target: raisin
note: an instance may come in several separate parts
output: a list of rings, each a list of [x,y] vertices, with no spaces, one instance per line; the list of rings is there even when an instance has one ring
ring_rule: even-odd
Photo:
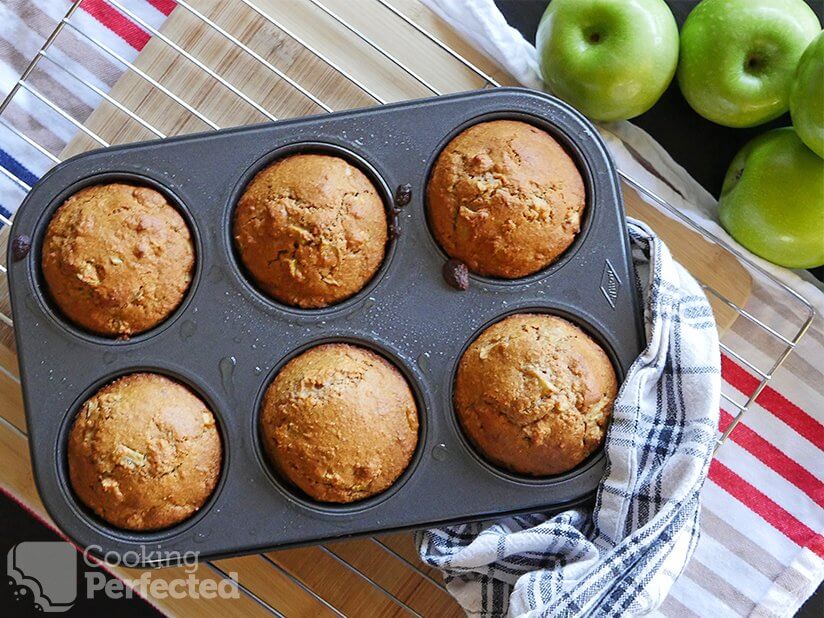
[[[444,264],[442,272],[444,279],[449,285],[458,290],[464,291],[469,288],[469,272],[467,266],[459,260],[451,259]]]
[[[21,234],[13,237],[11,248],[14,261],[22,260],[29,253],[31,246],[31,238],[27,235]]]
[[[400,207],[404,207],[411,201],[412,195],[412,189],[411,184],[407,183],[398,186],[395,193],[395,202],[396,206]]]

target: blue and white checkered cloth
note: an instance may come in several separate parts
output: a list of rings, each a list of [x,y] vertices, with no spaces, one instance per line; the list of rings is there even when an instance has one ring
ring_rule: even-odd
[[[629,219],[629,230],[644,306],[648,346],[631,367],[617,398],[605,445],[607,465],[593,508],[568,510],[555,515],[539,514],[512,517],[500,521],[452,526],[418,533],[416,539],[421,557],[426,563],[443,571],[448,590],[471,616],[623,616],[649,613],[659,606],[693,554],[699,535],[699,493],[708,471],[717,435],[721,374],[718,336],[711,308],[697,282],[674,260],[665,245],[642,223]]]

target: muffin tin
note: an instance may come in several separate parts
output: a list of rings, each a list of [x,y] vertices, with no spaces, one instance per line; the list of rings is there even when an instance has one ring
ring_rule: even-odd
[[[471,341],[488,325],[514,312],[552,312],[580,325],[605,348],[621,378],[643,348],[644,333],[618,181],[606,149],[593,126],[571,107],[542,93],[520,89],[495,89],[116,147],[83,154],[54,167],[32,190],[15,218],[11,236],[29,235],[33,243],[26,257],[8,260],[15,326],[33,466],[40,495],[52,518],[69,537],[98,554],[135,552],[144,566],[174,562],[175,552],[198,551],[201,558],[250,553],[356,535],[411,529],[564,507],[590,498],[601,477],[606,463],[602,449],[567,474],[545,479],[519,477],[486,463],[464,439],[452,409],[451,391],[458,360]],[[453,136],[473,123],[500,118],[522,119],[548,131],[566,148],[580,168],[587,192],[587,207],[579,236],[563,256],[549,268],[520,280],[497,280],[471,275],[470,288],[462,293],[448,286],[440,273],[446,257],[429,231],[424,200],[427,177],[438,153]],[[418,448],[408,469],[389,491],[350,505],[319,504],[281,481],[267,464],[258,435],[258,413],[264,390],[285,362],[310,346],[329,341],[346,341],[370,347],[393,362],[406,375],[418,402],[421,423]],[[160,532],[136,533],[113,528],[96,518],[77,501],[67,481],[66,444],[70,424],[83,402],[111,379],[137,371],[155,371],[182,381],[207,402],[217,418],[225,450],[219,484],[207,504],[189,520]],[[345,157],[372,178],[401,234],[390,241],[384,263],[369,285],[352,298],[322,310],[303,310],[285,306],[263,296],[246,277],[234,252],[230,223],[236,200],[253,175],[272,160],[295,152],[327,152]],[[160,189],[180,209],[192,231],[198,261],[191,286],[181,306],[160,326],[127,340],[112,340],[81,331],[58,314],[43,285],[39,264],[41,242],[51,214],[69,196],[85,186],[118,180]],[[408,183],[412,188],[412,202],[393,212],[395,189]]]

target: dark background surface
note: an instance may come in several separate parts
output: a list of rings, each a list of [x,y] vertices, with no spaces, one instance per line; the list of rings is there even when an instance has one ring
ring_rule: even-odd
[[[717,196],[729,162],[741,146],[754,136],[773,127],[790,125],[788,116],[752,129],[731,129],[718,126],[702,118],[691,110],[674,83],[650,111],[632,121],[647,131],[666,148],[676,161],[687,169],[693,177],[712,193]],[[59,540],[58,535],[34,518],[0,491],[0,557],[4,557],[13,545],[22,541]],[[79,599],[72,610],[61,615],[70,616],[117,616],[124,618],[157,616],[158,612],[142,600],[110,600],[101,598],[91,602]],[[534,41],[535,31],[548,0],[495,0],[511,25],[517,28],[529,39]],[[34,611],[29,599],[15,599],[7,579],[6,584],[0,587],[0,615],[13,616],[44,615]],[[798,613],[798,617],[809,618],[824,616],[824,591],[820,588]],[[690,10],[697,2],[685,0],[669,0],[669,4],[680,25]],[[824,11],[824,2],[807,1],[821,18]],[[78,553],[79,579],[86,568]],[[822,269],[818,269],[817,276],[821,277]]]
[[[80,553],[77,554],[78,597],[71,609],[66,612],[49,614],[35,610],[32,593],[16,594],[11,579],[6,576],[6,561],[8,553],[13,546],[24,541],[59,541],[63,540],[58,534],[34,517],[4,492],[0,491],[0,562],[3,566],[4,582],[0,587],[0,616],[15,617],[39,616],[41,618],[48,615],[73,617],[100,616],[124,618],[158,618],[161,614],[141,598],[116,600],[107,598],[102,591],[97,593],[94,600],[85,600],[85,572],[106,572],[86,566]]]

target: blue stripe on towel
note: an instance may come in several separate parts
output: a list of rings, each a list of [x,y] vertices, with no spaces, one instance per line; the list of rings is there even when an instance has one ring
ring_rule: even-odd
[[[0,166],[5,168],[19,179],[31,186],[35,184],[39,178],[39,177],[29,170],[12,156],[0,148]]]
[[[0,165],[29,186],[33,186],[40,178],[28,169],[22,164],[4,150],[0,149]],[[0,203],[0,213],[3,217],[10,218],[12,214],[10,210]]]

